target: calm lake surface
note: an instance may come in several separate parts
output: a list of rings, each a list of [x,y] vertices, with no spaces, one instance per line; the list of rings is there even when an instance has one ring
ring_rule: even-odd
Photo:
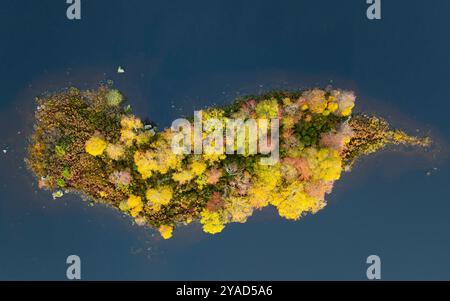
[[[64,280],[66,276],[66,257],[72,254],[80,255],[82,263],[82,279],[89,280],[295,280],[366,279],[366,258],[374,253],[382,258],[382,279],[443,279],[450,280],[450,174],[447,143],[450,137],[450,105],[448,89],[450,85],[450,2],[445,0],[425,1],[382,1],[382,21],[369,21],[366,17],[366,5],[364,0],[267,1],[263,0],[232,1],[136,1],[82,1],[81,21],[67,20],[65,1],[3,0],[0,6],[0,126],[0,280]],[[73,85],[82,88],[93,88],[110,79],[127,96],[137,115],[155,120],[160,129],[169,126],[172,120],[206,106],[226,103],[243,94],[258,93],[272,89],[297,89],[330,85],[334,87],[355,90],[358,96],[357,110],[380,115],[409,132],[432,136],[436,143],[430,151],[408,150],[385,151],[361,161],[337,183],[325,210],[296,222],[282,220],[272,208],[257,212],[245,224],[230,224],[221,234],[213,236],[203,233],[199,224],[176,229],[173,239],[164,242],[153,230],[133,225],[130,219],[111,209],[101,206],[90,207],[76,195],[67,195],[54,202],[49,191],[38,191],[36,181],[24,166],[25,147],[33,126],[34,97]],[[118,66],[125,68],[125,73],[117,74]]]

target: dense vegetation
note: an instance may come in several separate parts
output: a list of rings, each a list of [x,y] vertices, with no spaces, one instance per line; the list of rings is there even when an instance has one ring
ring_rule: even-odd
[[[94,202],[107,204],[133,217],[137,224],[157,227],[164,238],[171,237],[174,226],[200,220],[205,232],[218,233],[230,222],[245,222],[254,211],[269,205],[275,206],[282,217],[295,220],[308,213],[314,213],[326,206],[325,195],[331,192],[334,181],[338,180],[343,170],[348,170],[359,156],[371,153],[389,144],[428,145],[429,140],[409,136],[402,131],[390,129],[389,125],[381,118],[351,113],[355,103],[354,93],[345,91],[316,89],[296,92],[274,91],[263,95],[242,97],[227,107],[203,109],[203,123],[212,117],[226,122],[230,118],[280,118],[280,161],[273,165],[261,165],[259,161],[261,154],[226,155],[210,154],[191,155],[175,154],[171,148],[171,139],[174,133],[169,129],[159,132],[132,114],[129,106],[125,106],[122,93],[109,87],[103,86],[94,91],[81,91],[74,88],[38,99],[35,130],[30,142],[27,161],[30,168],[38,178],[39,187],[52,190],[54,198],[61,197],[66,192],[79,192]]]

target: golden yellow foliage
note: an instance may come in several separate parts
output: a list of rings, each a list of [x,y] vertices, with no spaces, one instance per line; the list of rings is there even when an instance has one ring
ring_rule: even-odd
[[[197,176],[201,175],[205,171],[207,167],[205,163],[204,162],[194,161],[191,165],[191,169],[192,173],[196,175]]]
[[[205,151],[202,156],[202,158],[210,164],[212,164],[219,161],[223,160],[227,157],[226,156],[225,154],[214,153],[213,151],[209,152]]]
[[[94,136],[92,137],[86,141],[85,148],[86,152],[92,155],[93,156],[97,156],[101,155],[104,151],[107,145],[106,141],[100,137],[98,136]]]
[[[255,175],[254,184],[249,190],[249,195],[250,203],[253,207],[258,208],[262,208],[268,205],[271,198],[272,194],[276,194],[276,189],[279,184],[281,180],[281,166],[279,163],[271,166],[269,165],[261,165],[257,163],[255,166]]]
[[[134,140],[136,140],[136,134],[132,129],[123,128],[120,132],[121,136],[120,137],[120,141],[129,147],[132,145]]]
[[[351,115],[353,107],[355,106],[355,100],[356,98],[353,92],[348,91],[334,90],[332,93],[334,98],[338,104],[338,109],[334,112],[336,115],[346,117]]]
[[[173,180],[180,183],[180,184],[184,184],[192,180],[195,176],[192,172],[188,170],[184,170],[173,174],[172,177]]]
[[[315,213],[326,204],[322,201],[314,198],[306,193],[301,182],[296,181],[286,187],[281,189],[279,194],[274,194],[271,204],[277,207],[279,214],[287,219],[295,220],[300,218],[304,214],[308,212]]]
[[[164,239],[168,239],[172,237],[173,227],[173,226],[166,225],[162,225],[159,227],[159,231],[161,235]]]
[[[146,192],[146,198],[150,203],[151,206],[154,211],[159,211],[162,205],[163,206],[169,204],[172,198],[173,194],[173,190],[170,186],[164,185],[166,186],[161,186],[157,188],[148,188]]]
[[[258,118],[270,119],[279,117],[278,116],[278,103],[276,99],[267,99],[269,100],[264,100],[260,102],[256,105],[256,113]]]
[[[143,204],[141,196],[129,195],[127,202],[127,207],[129,211],[130,209],[130,213],[132,217],[136,217],[143,209]]]
[[[141,120],[135,116],[133,115],[126,115],[121,117],[121,125],[123,129],[134,130],[143,128],[143,124]]]
[[[149,131],[144,131],[136,136],[135,139],[138,146],[141,146],[146,144],[149,143],[150,139],[153,135],[153,133]]]
[[[229,222],[235,222],[244,223],[248,220],[246,219],[253,214],[253,209],[252,205],[246,197],[242,197],[230,196],[225,202],[224,214],[225,214]]]
[[[220,215],[218,212],[212,212],[206,209],[201,212],[201,219],[200,221],[203,226],[203,228],[204,232],[212,234],[215,234],[220,232],[224,229],[224,225]]]
[[[113,159],[114,160],[118,160],[122,158],[124,158],[123,157],[125,150],[123,146],[119,144],[108,144],[106,148],[106,152],[109,158]]]
[[[166,144],[161,144],[161,148],[156,151],[150,150],[144,152],[142,151],[137,151],[134,155],[134,161],[143,179],[149,178],[153,172],[158,172],[162,174],[166,174],[170,169],[175,169],[181,162],[180,158],[175,154],[171,151],[170,147]]]
[[[318,150],[315,148],[308,148],[305,152],[306,157],[309,165],[313,173],[313,178],[317,180],[321,179],[327,181],[331,181],[338,180],[342,171],[342,160],[337,151],[333,149],[326,148],[322,148]]]
[[[306,91],[305,92],[303,96],[306,98],[308,107],[311,112],[314,113],[318,114],[322,114],[323,112],[327,107],[327,102],[325,98],[325,91],[320,89],[316,89],[312,90]]]
[[[335,112],[338,108],[338,104],[336,102],[332,101],[330,102],[328,102],[327,109],[328,110],[331,112]]]

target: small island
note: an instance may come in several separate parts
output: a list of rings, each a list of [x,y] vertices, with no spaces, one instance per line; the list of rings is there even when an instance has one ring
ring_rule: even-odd
[[[244,223],[253,212],[268,206],[275,206],[280,216],[287,219],[296,220],[309,213],[315,213],[326,206],[326,195],[331,193],[334,182],[340,178],[342,172],[349,171],[357,159],[393,144],[426,147],[430,144],[430,138],[410,136],[401,130],[393,129],[382,118],[353,112],[356,97],[352,91],[324,89],[314,89],[299,91],[272,91],[264,94],[240,97],[228,106],[203,109],[201,124],[205,126],[211,119],[226,124],[231,120],[279,120],[279,139],[268,143],[269,148],[278,147],[279,159],[273,164],[261,164],[261,158],[268,157],[264,152],[254,153],[247,148],[234,154],[213,152],[187,154],[173,151],[172,141],[176,133],[170,128],[158,131],[151,122],[144,121],[133,114],[123,95],[111,86],[101,86],[97,89],[83,91],[72,88],[37,99],[34,133],[30,139],[26,161],[31,171],[36,175],[39,188],[51,190],[55,199],[71,192],[82,194],[92,202],[106,204],[132,217],[137,224],[157,228],[164,239],[171,238],[174,227],[197,221],[201,223],[205,232],[213,234],[221,232],[228,223]],[[216,128],[208,126],[201,136],[204,140]],[[255,139],[250,135],[246,135],[247,140]],[[264,129],[257,123],[258,130]]]

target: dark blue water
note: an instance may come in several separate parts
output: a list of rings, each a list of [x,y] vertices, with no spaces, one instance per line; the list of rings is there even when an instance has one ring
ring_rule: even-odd
[[[83,279],[366,279],[366,257],[374,253],[382,258],[382,279],[450,279],[450,204],[449,167],[446,142],[449,138],[450,22],[450,2],[445,0],[425,1],[382,1],[382,21],[368,21],[365,16],[366,5],[364,0],[266,1],[262,0],[232,1],[150,1],[82,0],[82,20],[69,22],[65,15],[66,5],[64,0],[3,0],[0,6],[0,106],[1,110],[0,173],[0,279],[65,279],[67,255],[75,254],[81,257]],[[168,126],[174,118],[191,113],[195,108],[228,102],[240,94],[261,92],[274,88],[294,89],[325,85],[355,90],[358,95],[357,110],[380,114],[411,133],[431,134],[437,144],[431,151],[403,150],[383,152],[360,162],[338,182],[326,208],[317,214],[296,222],[284,221],[271,209],[258,212],[245,224],[232,224],[217,236],[203,234],[199,225],[176,229],[173,240],[163,241],[152,230],[132,225],[131,220],[112,210],[100,206],[90,207],[77,196],[67,196],[54,202],[49,192],[37,191],[36,183],[23,164],[27,137],[32,132],[34,97],[46,91],[55,91],[73,84],[81,88],[91,88],[109,79],[126,94],[138,115],[151,117],[161,127]],[[119,65],[126,69],[124,74],[116,74]]]

